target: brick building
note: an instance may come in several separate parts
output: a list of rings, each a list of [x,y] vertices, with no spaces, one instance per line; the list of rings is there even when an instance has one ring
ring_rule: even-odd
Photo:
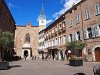
[[[46,46],[45,46],[48,51],[51,55],[52,57],[53,55],[53,59],[58,59],[56,58],[60,59],[64,57],[64,52],[65,54],[66,49],[65,47],[66,43],[73,41],[79,41],[79,40],[84,42],[86,45],[86,47],[82,50],[80,52],[80,56],[82,55],[84,59],[84,60],[89,61],[100,61],[100,40],[99,42],[100,38],[100,0],[81,0],[79,3],[75,4],[68,10],[55,21],[48,27],[44,30],[46,30],[45,35],[46,33],[46,39],[45,37],[46,42]]]
[[[0,29],[3,31],[10,31],[12,33],[16,32],[15,31],[16,26],[15,25],[15,21],[10,12],[4,0],[0,0]]]

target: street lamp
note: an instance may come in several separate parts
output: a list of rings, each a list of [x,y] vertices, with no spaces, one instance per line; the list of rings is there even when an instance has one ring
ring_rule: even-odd
[[[69,55],[71,52],[71,50],[68,50]]]

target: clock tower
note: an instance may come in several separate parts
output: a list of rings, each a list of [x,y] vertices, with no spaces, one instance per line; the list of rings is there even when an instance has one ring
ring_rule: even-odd
[[[42,9],[40,14],[38,18],[39,24],[39,31],[40,31],[46,28],[46,17],[45,12],[42,4]]]

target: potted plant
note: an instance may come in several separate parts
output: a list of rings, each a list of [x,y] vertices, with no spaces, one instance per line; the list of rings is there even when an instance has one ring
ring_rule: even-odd
[[[83,61],[81,57],[76,57],[75,55],[71,55],[71,57],[69,61],[69,65],[72,66],[83,66]]]
[[[70,54],[72,55],[70,55],[69,64],[71,66],[82,66],[83,65],[83,61],[81,56],[80,58],[79,50],[82,50],[85,46],[85,44],[81,41],[75,41],[71,42],[67,44],[67,49],[72,51],[71,52]]]

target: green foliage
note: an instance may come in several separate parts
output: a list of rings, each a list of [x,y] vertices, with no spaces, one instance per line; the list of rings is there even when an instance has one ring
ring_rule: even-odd
[[[85,47],[85,43],[84,43],[80,41],[74,41],[67,44],[67,49],[70,50],[71,50],[72,54],[76,56],[79,56],[79,50],[81,50]]]
[[[85,44],[83,42],[79,41],[75,41],[71,42],[67,44],[67,48],[70,50],[82,50],[85,46]]]
[[[5,51],[6,53],[8,49],[8,51],[11,50],[14,46],[14,38],[12,33],[8,32],[2,32],[0,29],[0,52],[2,59],[4,57],[5,53]]]

